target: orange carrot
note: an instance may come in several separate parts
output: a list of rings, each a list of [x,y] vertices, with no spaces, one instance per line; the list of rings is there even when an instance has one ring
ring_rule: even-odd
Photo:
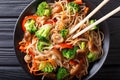
[[[89,9],[89,7],[85,7],[84,11],[85,15],[88,13]]]
[[[54,60],[50,59],[49,61],[53,66],[57,66]]]
[[[30,43],[31,42],[26,42],[26,43],[20,46],[19,49],[20,51],[25,53],[27,47]]]
[[[34,60],[31,68],[30,69],[30,73],[31,73],[35,70],[37,69],[37,64],[35,59],[33,57],[33,61]]]
[[[83,1],[81,0],[75,0],[74,2],[77,4],[83,4]]]

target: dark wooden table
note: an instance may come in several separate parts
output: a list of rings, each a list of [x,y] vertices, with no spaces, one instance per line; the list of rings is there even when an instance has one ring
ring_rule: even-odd
[[[13,46],[13,36],[14,26],[18,17],[21,12],[32,0],[0,0],[0,80],[32,80],[29,75],[25,72],[24,71],[21,67],[16,57]],[[120,13],[117,14],[107,20],[110,31],[110,40],[111,40],[110,44],[110,48],[108,56],[104,64],[97,74],[91,79],[94,80],[120,80]],[[101,9],[101,12],[104,14],[108,13],[110,11],[120,5],[120,0],[111,0],[105,7]],[[94,4],[97,5],[103,0],[88,0],[90,1]]]

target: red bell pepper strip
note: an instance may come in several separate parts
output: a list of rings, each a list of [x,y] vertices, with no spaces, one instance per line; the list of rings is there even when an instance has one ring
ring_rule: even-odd
[[[53,24],[57,21],[55,20],[49,20],[51,21],[47,21],[43,24]]]
[[[26,16],[23,20],[22,24],[22,28],[24,32],[26,31],[25,26],[24,26],[27,21],[28,20],[30,19],[34,19],[36,22],[36,19],[40,16],[33,15],[29,15],[31,16]]]
[[[74,47],[70,44],[66,43],[61,43],[56,45],[53,47],[57,49],[59,48],[64,49],[66,48],[71,49]]]
[[[83,1],[81,0],[75,0],[74,2],[77,4],[83,4]]]
[[[70,65],[74,65],[78,64],[78,62],[73,60],[70,60],[69,63]]]

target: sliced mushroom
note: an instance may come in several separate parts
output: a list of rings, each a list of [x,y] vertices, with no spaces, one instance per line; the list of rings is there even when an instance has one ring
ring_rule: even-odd
[[[25,54],[24,59],[26,63],[31,63],[32,59],[30,55],[26,55]]]
[[[51,56],[49,58],[54,60],[57,65],[55,66],[60,65],[58,66],[62,67],[62,55],[57,49],[53,49],[48,52]]]
[[[75,64],[77,65],[73,65],[71,70],[70,71],[70,75],[76,75],[79,71],[81,67],[80,64]]]
[[[78,54],[85,55],[86,54],[85,50],[79,49],[77,51]]]
[[[99,51],[98,47],[92,42],[94,41],[89,41],[88,44],[88,48],[90,52],[98,53]]]
[[[52,10],[52,14],[56,13],[60,13],[58,12],[62,11],[62,7],[58,4],[54,5]]]
[[[36,19],[36,23],[39,24],[40,27],[42,23],[43,25],[44,23],[47,19],[47,17],[45,16],[41,16],[43,17],[39,17]]]
[[[52,58],[57,59],[59,59],[61,61],[62,60],[62,56],[60,52],[56,49],[52,49],[49,53],[52,54]]]
[[[26,41],[30,41],[31,40],[31,36],[30,32],[26,31],[24,35],[25,42]]]
[[[62,43],[64,41],[63,37],[59,34],[58,33],[54,33],[51,38],[52,39],[54,43]]]

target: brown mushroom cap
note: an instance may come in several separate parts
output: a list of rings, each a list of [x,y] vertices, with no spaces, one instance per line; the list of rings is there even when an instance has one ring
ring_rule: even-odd
[[[71,67],[73,68],[70,70],[70,75],[76,75],[79,71],[81,67],[80,64],[77,64]]]
[[[64,41],[63,37],[59,34],[58,33],[54,33],[51,38],[53,41],[53,42],[58,43],[62,43]]]
[[[52,49],[49,53],[55,55],[57,59],[59,59],[61,62],[62,58],[62,54],[60,53],[61,52],[56,49]]]
[[[30,55],[26,55],[25,54],[24,59],[26,63],[31,63],[32,59]]]
[[[89,41],[88,44],[88,48],[90,52],[98,53],[99,51],[98,47],[92,42],[94,41]]]
[[[55,4],[52,9],[52,14],[56,13],[60,13],[58,12],[62,11],[62,6],[61,8],[60,4]]]
[[[26,31],[24,35],[24,39],[27,41],[30,41],[31,40],[31,36],[30,32]]]

